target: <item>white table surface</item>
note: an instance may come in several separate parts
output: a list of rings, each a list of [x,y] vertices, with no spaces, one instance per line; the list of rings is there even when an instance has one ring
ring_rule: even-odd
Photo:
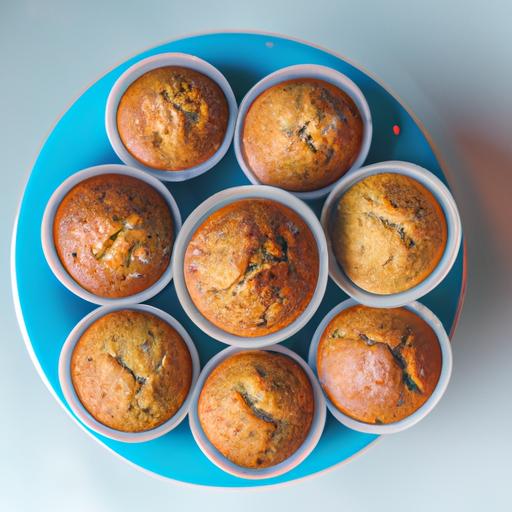
[[[1,236],[2,394],[0,418],[0,511],[124,511],[309,510],[315,509],[395,511],[512,511],[510,495],[512,448],[511,360],[512,272],[512,7],[511,2],[446,1],[280,1],[240,2],[214,1],[74,1],[0,0],[0,145],[2,149],[0,219]],[[452,381],[442,402],[426,420],[407,432],[384,439],[359,459],[327,474],[281,488],[248,492],[192,488],[153,479],[122,463],[80,431],[49,394],[29,360],[14,315],[10,293],[9,242],[16,208],[33,161],[55,119],[79,93],[111,66],[150,46],[192,32],[226,28],[262,29],[307,39],[350,57],[381,77],[423,120],[451,170],[468,244],[468,293],[460,324],[453,342],[455,363]]]

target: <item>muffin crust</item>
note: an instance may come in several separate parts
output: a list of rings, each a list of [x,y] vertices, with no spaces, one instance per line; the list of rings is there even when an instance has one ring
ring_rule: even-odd
[[[443,255],[447,238],[447,227],[444,214],[439,204],[430,191],[414,179],[400,174],[383,173],[370,176],[358,182],[345,193],[339,202],[331,226],[332,246],[337,260],[349,278],[357,285],[367,291],[379,294],[391,294],[408,290],[423,281],[435,268]]]
[[[287,356],[275,352],[257,351],[236,353],[219,364],[208,377],[200,394],[198,404],[198,413],[201,427],[212,444],[226,457],[237,465],[252,468],[263,468],[275,465],[290,457],[302,444],[310,429],[314,411],[314,401],[312,387],[306,374],[299,364]]]
[[[319,268],[318,249],[312,232],[299,215],[287,207],[275,201],[260,199],[247,199],[234,202],[218,210],[205,220],[193,235],[186,250],[184,261],[184,273],[186,285],[194,304],[207,319],[220,328],[235,335],[253,337],[272,333],[292,323],[306,308],[312,297],[317,283]]]
[[[172,171],[184,170],[196,166],[210,158],[220,148],[227,129],[228,115],[227,101],[221,88],[209,77],[192,69],[174,66],[169,66],[150,70],[132,83],[128,88],[120,100],[117,113],[117,127],[122,142],[131,155],[145,165],[156,169]]]
[[[153,187],[138,179],[124,175],[110,174],[87,179],[75,186],[63,199],[56,212],[53,228],[54,243],[59,257],[66,270],[77,283],[90,292],[102,297],[117,298],[129,296],[145,290],[159,279],[169,264],[173,237],[173,224],[171,214],[164,199]]]
[[[383,309],[357,305],[344,310],[329,323],[320,340],[317,355],[317,367],[320,383],[333,404],[342,412],[359,421],[376,424],[384,424],[396,422],[410,415],[425,403],[438,383],[442,364],[441,351],[438,339],[431,327],[421,318],[405,308]]]
[[[71,370],[72,382],[79,399],[92,416],[108,427],[125,432],[139,432],[152,429],[171,418],[183,404],[191,385],[192,373],[192,362],[188,347],[175,329],[161,319],[147,312],[131,310],[123,310],[110,313],[97,320],[89,327],[76,344],[71,359]]]
[[[242,150],[247,164],[262,183],[279,187],[292,191],[309,191],[322,188],[336,181],[351,167],[360,152],[364,128],[360,113],[352,99],[343,91],[331,84],[322,80],[301,78],[284,82],[269,88],[256,98],[250,107],[245,118],[242,137]]]

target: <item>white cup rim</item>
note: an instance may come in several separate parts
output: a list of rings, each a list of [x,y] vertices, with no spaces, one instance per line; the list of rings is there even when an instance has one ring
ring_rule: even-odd
[[[187,218],[175,242],[172,258],[173,276],[176,293],[179,301],[188,316],[200,329],[211,337],[224,343],[244,348],[260,348],[273,345],[290,337],[301,329],[313,316],[323,299],[328,279],[328,265],[327,246],[323,230],[319,221],[315,214],[305,203],[288,192],[278,188],[260,185],[248,185],[225,189],[211,196],[198,206]],[[235,335],[222,330],[204,317],[192,301],[185,283],[183,265],[185,252],[192,235],[204,220],[215,211],[226,205],[238,200],[256,198],[274,200],[290,208],[301,217],[311,230],[317,244],[319,260],[319,269],[317,282],[313,296],[304,311],[289,325],[273,333],[255,337],[244,337]]]
[[[426,169],[410,162],[400,161],[385,161],[363,167],[344,176],[331,191],[324,204],[321,215],[321,221],[326,237],[329,256],[329,273],[334,282],[348,295],[363,304],[374,307],[397,307],[406,305],[424,296],[440,284],[452,268],[458,254],[462,238],[462,227],[459,213],[454,199],[449,190],[439,178]],[[340,266],[333,251],[330,230],[331,219],[338,202],[345,192],[356,183],[369,176],[383,173],[394,173],[406,175],[414,179],[427,188],[434,196],[443,210],[447,225],[447,240],[444,252],[439,262],[435,268],[424,280],[413,287],[402,292],[384,295],[373,293],[365,290],[353,283]]]
[[[280,69],[266,76],[258,82],[248,91],[240,104],[235,128],[234,141],[235,155],[242,170],[252,184],[260,186],[261,182],[246,162],[243,155],[241,139],[245,117],[253,101],[268,88],[291,79],[302,78],[316,78],[328,82],[342,90],[351,97],[360,112],[363,123],[363,138],[358,157],[344,175],[360,167],[366,159],[370,148],[373,130],[371,112],[367,101],[361,90],[352,80],[342,73],[330,67],[314,64],[299,64]],[[324,197],[332,190],[343,176],[328,186],[316,190],[299,192],[293,190],[288,192],[304,200],[312,200]]]
[[[200,365],[198,352],[190,336],[183,326],[173,317],[167,313],[153,306],[142,304],[133,304],[126,306],[104,306],[97,308],[80,320],[69,334],[61,350],[58,369],[60,386],[66,401],[74,415],[87,427],[98,434],[117,441],[132,443],[144,442],[158,438],[176,428],[183,420],[189,412],[195,387],[200,373]],[[192,362],[192,378],[190,388],[182,405],[174,415],[162,424],[152,429],[140,432],[125,432],[108,427],[94,418],[83,405],[79,399],[72,383],[70,367],[72,353],[78,341],[90,325],[107,314],[120,310],[127,310],[147,312],[154,315],[163,320],[176,330],[185,342],[190,354]]]
[[[442,363],[439,379],[431,395],[423,405],[410,415],[399,421],[387,424],[372,424],[359,421],[343,413],[336,407],[323,390],[327,406],[332,415],[341,423],[347,427],[360,432],[379,435],[397,433],[412,427],[428,415],[438,403],[444,394],[450,381],[453,363],[451,344],[450,340],[440,320],[430,309],[418,302],[413,302],[402,307],[404,307],[426,321],[436,334],[441,351]],[[308,363],[318,379],[317,366],[317,355],[318,347],[321,337],[330,321],[343,310],[359,304],[355,299],[349,298],[336,306],[322,319],[313,336],[308,355]]]
[[[300,447],[288,458],[279,464],[262,469],[246,468],[237,465],[220,453],[207,438],[200,424],[197,412],[199,396],[205,381],[215,367],[228,357],[237,353],[256,350],[252,348],[229,347],[223,350],[210,359],[200,374],[193,396],[189,417],[189,422],[193,437],[204,455],[214,464],[225,472],[240,478],[257,480],[276,477],[288,472],[300,464],[313,451],[321,437],[326,419],[326,407],[324,395],[314,373],[305,361],[295,352],[281,345],[275,345],[264,348],[263,351],[271,351],[287,355],[300,364],[306,373],[312,385],[315,407],[312,423],[308,435]]]
[[[176,52],[166,52],[157,54],[140,60],[131,66],[121,74],[114,84],[107,99],[105,114],[105,126],[108,138],[114,151],[124,164],[142,170],[163,181],[179,182],[194,178],[206,172],[215,166],[224,156],[228,150],[232,141],[238,108],[235,96],[229,83],[225,77],[215,66],[204,60],[192,55]],[[119,103],[127,88],[138,78],[148,71],[161,67],[175,65],[195,70],[209,77],[220,87],[226,98],[229,114],[226,132],[222,143],[216,152],[205,161],[197,165],[181,171],[168,171],[156,169],[145,165],[130,154],[122,142],[117,127],[117,112]]]
[[[53,235],[53,226],[55,214],[59,205],[68,192],[78,184],[87,179],[97,176],[109,174],[116,174],[128,176],[141,180],[154,188],[162,196],[169,208],[174,221],[174,244],[182,225],[181,216],[178,206],[173,196],[163,183],[143,171],[119,164],[106,164],[88,168],[77,172],[67,178],[55,189],[46,206],[43,216],[41,227],[41,241],[44,255],[50,268],[57,279],[72,293],[86,301],[105,306],[112,305],[128,305],[148,300],[164,289],[170,282],[172,278],[172,267],[171,262],[157,281],[143,291],[126,297],[118,298],[101,297],[85,289],[72,278],[63,265],[56,251]]]

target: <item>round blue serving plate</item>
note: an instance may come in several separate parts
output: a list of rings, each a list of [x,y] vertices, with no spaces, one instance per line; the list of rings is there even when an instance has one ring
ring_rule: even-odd
[[[264,76],[280,68],[294,64],[309,63],[329,66],[346,74],[362,89],[370,106],[374,125],[374,136],[366,164],[387,160],[405,160],[426,167],[447,184],[447,178],[425,131],[412,113],[375,78],[340,56],[303,42],[271,34],[225,32],[190,36],[155,47],[128,60],[105,75],[84,92],[58,121],[42,148],[30,175],[19,210],[12,243],[12,281],[14,301],[21,330],[29,353],[44,382],[58,401],[78,423],[64,400],[58,379],[58,358],[63,343],[74,325],[96,306],[80,299],[63,287],[52,274],[43,256],[40,238],[41,221],[46,203],[57,186],[72,173],[94,165],[119,162],[107,139],[104,123],[105,104],[111,87],[123,71],[140,59],[162,52],[181,52],[193,54],[215,65],[228,79],[239,102],[250,88]],[[128,444],[107,439],[78,424],[105,447],[137,467],[158,476],[189,484],[223,487],[250,487],[277,484],[299,479],[321,472],[347,461],[373,443],[378,436],[360,433],[344,427],[329,414],[322,438],[313,452],[302,464],[285,475],[267,480],[249,481],[226,474],[209,462],[194,442],[187,421],[163,437],[142,444]],[[249,183],[237,164],[232,147],[217,166],[200,177],[185,182],[168,184],[179,205],[183,219],[201,202],[212,194],[225,188]],[[465,252],[464,245],[453,268],[442,284],[421,300],[438,315],[448,332],[453,333],[463,299],[465,286]],[[202,366],[225,345],[210,338],[192,323],[181,308],[172,283],[148,303],[167,311],[185,326],[199,349]],[[314,331],[325,314],[333,307],[348,297],[330,280],[325,297],[318,311],[308,325],[284,343],[305,358]],[[323,199],[309,203],[319,216]],[[399,135],[394,134],[393,125],[401,127]]]

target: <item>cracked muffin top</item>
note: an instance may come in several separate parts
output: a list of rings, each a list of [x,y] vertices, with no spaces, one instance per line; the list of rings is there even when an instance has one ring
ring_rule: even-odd
[[[357,305],[344,310],[331,320],[320,339],[317,355],[317,370],[320,383],[331,401],[341,412],[359,421],[374,424],[388,424],[404,419],[422,406],[434,391],[440,376],[442,362],[441,351],[438,339],[431,327],[419,316],[404,308],[386,309]]]
[[[227,458],[239,466],[251,468],[263,468],[275,465],[290,457],[301,445],[309,433],[314,412],[314,400],[312,387],[308,377],[300,365],[288,356],[274,352],[264,351],[244,351],[229,357],[219,364],[207,378],[199,397],[198,406],[199,421],[205,434],[212,444]]]
[[[125,297],[141,292],[156,282],[169,265],[173,238],[173,223],[170,210],[163,197],[152,187],[143,181],[126,175],[109,174],[89,178],[76,185],[64,198],[56,211],[53,227],[54,243],[60,260],[67,271],[78,284],[90,292],[102,297],[115,298]]]
[[[330,185],[341,177],[353,164],[360,152],[364,128],[360,113],[352,99],[344,92],[330,83],[315,79],[295,79],[275,85],[266,90],[255,99],[245,117],[242,136],[242,150],[248,166],[263,184],[276,186],[292,191],[311,191]]]
[[[121,310],[107,314],[94,322],[81,337],[74,348],[71,359],[71,377],[74,388],[82,405],[96,420],[111,428],[126,432],[139,432],[153,429],[171,418],[181,407],[190,389],[192,377],[192,362],[188,347],[176,330],[160,318],[150,313],[133,310]]]
[[[132,83],[127,89],[120,100],[117,112],[117,126],[119,135],[125,147],[133,157],[145,165],[159,170],[174,171],[185,170],[200,164],[209,159],[221,147],[227,128],[229,111],[226,97],[218,84],[204,74],[188,68],[172,66],[150,70]]]
[[[408,290],[423,281],[437,266],[443,254],[447,239],[447,228],[445,216],[439,204],[430,191],[417,181],[407,176],[393,173],[383,173],[366,177],[354,185],[342,196],[333,215],[331,226],[332,247],[338,262],[351,280],[362,289],[377,294],[391,294]]]
[[[306,308],[312,297],[317,283],[319,268],[319,259],[317,245],[311,230],[297,213],[278,202],[264,199],[244,199],[222,207],[205,220],[192,236],[184,256],[184,275],[187,288],[195,305],[206,318],[218,327],[232,334],[248,337],[262,336],[279,330],[293,322]]]

